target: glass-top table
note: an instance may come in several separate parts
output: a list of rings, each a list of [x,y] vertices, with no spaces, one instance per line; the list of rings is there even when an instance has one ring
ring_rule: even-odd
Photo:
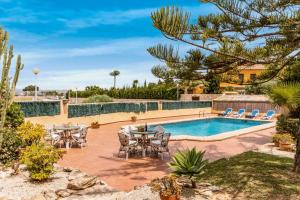
[[[59,126],[54,126],[53,129],[56,130],[62,131],[61,134],[62,134],[62,138],[64,142],[67,149],[69,149],[70,143],[70,142],[72,139],[72,131],[79,130],[80,128],[80,126],[74,125],[57,125]]]
[[[148,138],[149,140],[148,136],[150,135],[153,136],[158,132],[153,130],[145,131],[144,131],[133,130],[129,132],[135,136],[138,135],[140,136],[137,138],[140,145],[141,147],[142,145],[143,149],[142,154],[144,158],[146,155],[146,149],[148,145]]]

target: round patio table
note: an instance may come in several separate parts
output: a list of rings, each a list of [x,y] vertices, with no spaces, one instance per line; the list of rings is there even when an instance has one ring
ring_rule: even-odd
[[[142,131],[133,130],[129,132],[134,135],[140,135],[140,139],[138,141],[142,148],[143,148],[142,155],[144,158],[146,153],[146,149],[148,145],[148,144],[147,140],[149,135],[154,135],[158,132],[153,130],[146,131],[140,132]]]
[[[72,131],[80,129],[80,127],[75,125],[61,125],[57,126],[52,127],[56,130],[61,130],[63,135],[62,137],[67,149],[69,148],[70,140],[72,139],[71,134]]]

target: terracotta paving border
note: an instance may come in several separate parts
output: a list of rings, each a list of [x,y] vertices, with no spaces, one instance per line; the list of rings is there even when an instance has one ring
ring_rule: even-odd
[[[61,166],[67,166],[81,169],[81,170],[90,174],[96,175],[113,187],[126,191],[132,190],[136,186],[142,185],[157,177],[162,176],[170,172],[167,165],[170,158],[167,155],[163,161],[158,158],[147,157],[143,158],[140,156],[131,157],[126,161],[123,156],[118,158],[119,143],[117,133],[122,126],[130,124],[129,122],[121,122],[101,126],[100,129],[90,129],[88,133],[88,145],[82,149],[78,148],[69,149],[60,162]],[[276,132],[274,128],[270,128],[268,129],[254,132],[220,141],[209,142],[191,141],[184,140],[180,141],[170,141],[170,150],[172,155],[178,149],[182,149],[196,147],[197,149],[206,151],[206,158],[211,161],[222,158],[226,158],[250,150],[254,150],[271,141],[271,135]],[[161,119],[141,120],[131,124],[134,125],[138,124],[159,122],[169,120],[178,120],[194,118],[199,118],[199,115],[195,115],[191,116],[186,116],[165,118]]]

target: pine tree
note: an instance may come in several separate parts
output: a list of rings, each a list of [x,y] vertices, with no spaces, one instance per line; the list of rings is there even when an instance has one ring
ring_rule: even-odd
[[[233,70],[242,65],[262,64],[268,66],[268,72],[261,77],[266,82],[274,78],[286,67],[293,64],[299,56],[300,36],[300,14],[299,1],[295,0],[246,0],[242,1],[238,0],[206,0],[205,2],[211,3],[219,10],[218,14],[212,14],[205,16],[199,16],[197,22],[193,24],[190,23],[190,13],[176,7],[165,7],[153,12],[151,16],[154,27],[161,31],[163,35],[167,38],[187,44],[194,48],[204,50],[208,55],[216,57],[213,62],[198,67],[203,70],[214,70],[214,73],[219,74]],[[151,55],[168,63],[174,63],[186,65],[191,62],[178,58],[178,51],[175,51],[173,45],[164,45],[160,44],[148,49]]]
[[[255,84],[267,82],[281,75],[283,71],[293,65],[293,71],[297,71],[300,67],[298,63],[300,52],[300,0],[202,0],[201,3],[211,3],[219,12],[205,16],[199,16],[196,23],[191,23],[190,17],[191,13],[185,12],[181,9],[176,7],[164,7],[152,13],[151,17],[154,27],[158,29],[167,38],[173,41],[178,41],[188,45],[193,49],[199,49],[206,52],[207,57],[204,65],[199,66],[199,70],[213,71],[214,74],[221,74],[236,70],[242,65],[248,66],[256,64],[264,64],[267,68],[266,73],[263,73],[255,82],[250,84]],[[148,49],[149,53],[153,56],[163,61],[168,65],[171,63],[182,64],[183,67],[191,62],[180,58],[172,45],[164,45],[160,44]],[[296,160],[300,161],[300,145],[297,145]],[[300,173],[300,162],[295,162],[294,168]],[[297,137],[297,144],[300,144],[300,126]]]

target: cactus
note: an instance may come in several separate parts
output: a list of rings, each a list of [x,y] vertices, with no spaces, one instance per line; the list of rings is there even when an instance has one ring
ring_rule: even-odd
[[[5,31],[0,27],[0,60],[2,63],[2,74],[0,82],[0,128],[1,130],[4,126],[6,116],[6,112],[8,108],[13,102],[14,97],[16,89],[16,85],[18,81],[19,75],[24,66],[21,61],[21,57],[22,56],[18,55],[16,63],[16,68],[12,82],[9,76],[9,74],[13,57],[13,45],[10,45],[9,50],[8,47],[8,33]],[[1,149],[2,137],[3,139],[1,132],[0,134],[0,147]]]

